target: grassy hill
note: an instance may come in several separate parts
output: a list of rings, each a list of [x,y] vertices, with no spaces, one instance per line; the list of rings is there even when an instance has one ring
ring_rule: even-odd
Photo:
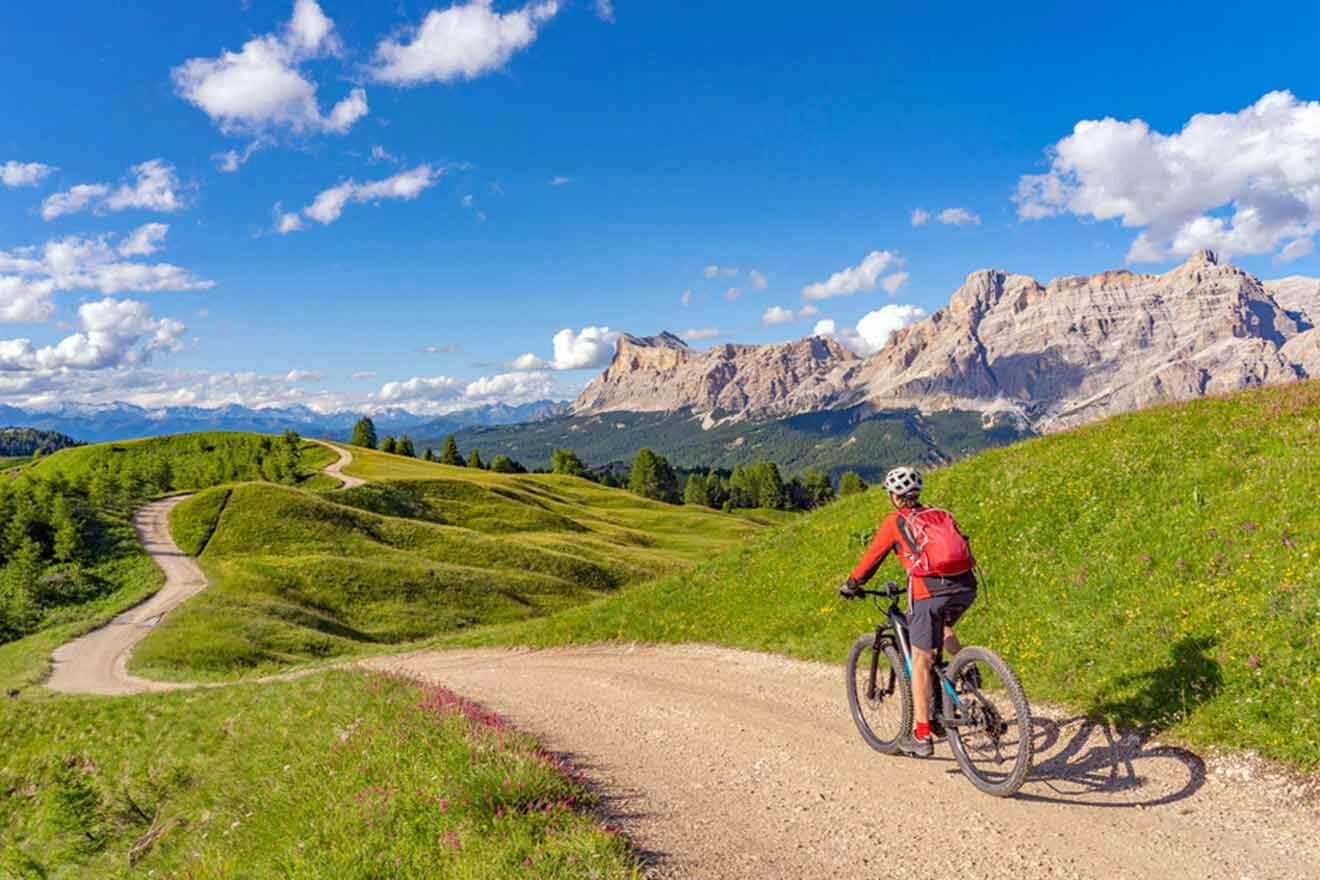
[[[554,448],[572,447],[589,465],[600,466],[615,462],[631,462],[640,447],[649,446],[680,468],[731,468],[763,460],[775,460],[790,478],[812,467],[835,477],[849,469],[872,481],[883,476],[885,461],[897,460],[938,464],[1021,439],[1024,433],[1004,422],[985,427],[980,413],[950,412],[923,415],[914,410],[874,411],[865,405],[847,409],[812,413],[776,420],[723,424],[703,431],[700,419],[687,412],[669,413],[617,412],[505,426],[468,428],[455,435],[464,452],[476,446],[487,461],[502,453],[532,468],[548,468]],[[422,437],[422,445],[439,446],[439,438]]]
[[[152,497],[202,488],[229,480],[277,479],[302,487],[340,484],[315,470],[334,459],[334,453],[319,446],[254,435],[222,433],[155,438],[151,440],[69,448],[40,459],[12,479],[0,480],[0,688],[20,687],[41,676],[52,649],[150,595],[160,585],[160,572],[143,552],[129,521],[133,510]]]
[[[991,645],[1015,663],[1032,697],[1066,703],[1120,724],[1167,730],[1190,743],[1253,748],[1305,768],[1320,767],[1320,440],[1320,383],[1309,382],[1137,412],[1087,427],[994,450],[929,474],[926,499],[955,511],[990,579],[990,588],[960,627],[965,641]],[[615,638],[714,642],[840,663],[851,640],[878,616],[869,605],[843,602],[834,594],[889,505],[875,490],[845,499],[730,550],[708,564],[551,617],[449,638],[443,644],[516,643],[552,644]],[[898,577],[896,561],[880,577]]]
[[[592,814],[593,797],[562,763],[499,719],[437,687],[380,675],[333,671],[291,682],[130,697],[0,700],[0,793],[0,878],[235,877],[433,878],[566,877],[636,878],[639,873],[627,843]]]
[[[547,475],[507,475],[431,463],[356,449],[352,472],[373,482],[326,496],[269,484],[245,484],[205,491],[176,508],[172,527],[183,549],[198,555],[212,587],[168,618],[133,654],[132,669],[151,678],[214,679],[269,672],[296,663],[373,651],[451,631],[542,616],[613,593],[621,587],[682,570],[763,530],[758,514],[735,517],[706,509],[671,506],[571,477]]]

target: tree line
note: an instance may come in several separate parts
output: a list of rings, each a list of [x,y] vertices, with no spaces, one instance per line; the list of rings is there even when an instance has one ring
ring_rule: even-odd
[[[488,470],[501,473],[528,473],[527,469],[518,462],[504,455],[498,455],[488,463],[483,460],[478,450],[474,448],[466,458],[460,453],[454,434],[448,434],[438,455],[432,447],[427,447],[420,458],[425,461],[460,467]],[[352,435],[352,445],[413,458],[419,457],[413,440],[406,434],[399,437],[386,436],[378,442],[374,422],[368,417],[361,417],[355,425]]]
[[[65,448],[82,445],[77,441],[61,433],[30,428],[12,427],[14,428],[0,428],[0,458],[38,456],[47,455]]]

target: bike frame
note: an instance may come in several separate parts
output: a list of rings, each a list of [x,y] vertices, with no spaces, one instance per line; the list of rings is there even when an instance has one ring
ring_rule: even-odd
[[[869,685],[871,692],[869,696],[874,697],[879,659],[886,643],[895,646],[903,658],[910,682],[913,678],[907,616],[898,606],[898,596],[902,593],[892,588],[885,591],[863,591],[868,596],[888,598],[890,603],[885,611],[886,622],[877,625],[871,665]],[[945,673],[945,665],[941,662],[942,648],[937,654],[934,670],[942,686],[943,694],[951,701],[953,706],[962,707],[962,702]],[[957,720],[948,717],[949,713],[940,711],[941,721],[947,726],[957,726]]]

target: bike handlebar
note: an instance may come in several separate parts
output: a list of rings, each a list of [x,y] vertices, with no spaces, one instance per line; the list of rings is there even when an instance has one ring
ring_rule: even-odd
[[[903,595],[907,592],[906,588],[899,586],[896,582],[890,581],[885,583],[885,590],[869,590],[862,588],[858,588],[858,592],[863,596],[868,596],[889,598],[893,599]]]

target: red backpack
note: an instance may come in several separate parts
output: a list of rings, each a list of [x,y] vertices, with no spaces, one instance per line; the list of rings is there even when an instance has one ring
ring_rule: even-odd
[[[967,539],[960,532],[952,515],[944,510],[926,507],[907,514],[899,512],[897,520],[898,529],[908,547],[908,555],[913,563],[908,573],[915,577],[937,576],[948,577],[963,574],[972,570],[975,564]]]

